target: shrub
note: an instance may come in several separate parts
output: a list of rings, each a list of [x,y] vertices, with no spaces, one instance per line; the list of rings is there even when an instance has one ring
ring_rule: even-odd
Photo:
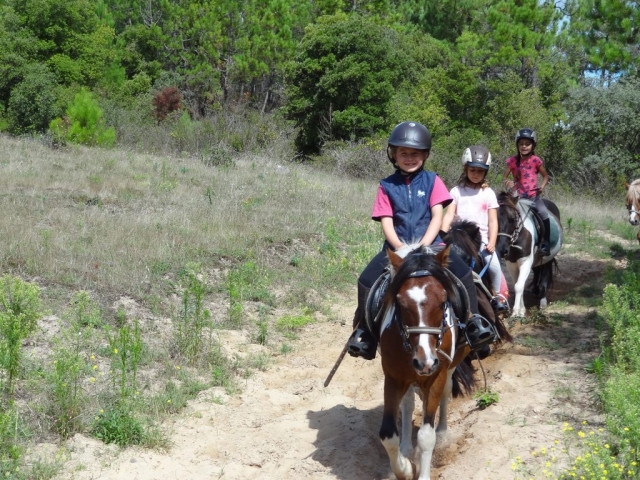
[[[76,94],[73,102],[68,106],[65,118],[56,118],[50,124],[50,129],[57,141],[67,141],[80,144],[109,147],[113,145],[115,141],[115,130],[111,127],[109,128],[105,127],[102,121],[102,111],[92,93],[87,90],[83,89]]]
[[[141,424],[130,409],[123,405],[116,405],[104,411],[101,411],[96,417],[91,433],[95,437],[107,444],[114,443],[122,447],[129,445],[139,445],[144,440],[144,431]]]
[[[182,102],[181,95],[177,87],[167,87],[156,93],[152,101],[155,111],[155,115],[158,123],[163,122],[169,113],[182,109]]]
[[[40,291],[37,285],[25,282],[19,278],[6,275],[0,278],[0,367],[4,368],[8,375],[7,380],[7,389],[11,400],[13,395],[13,383],[17,375],[21,360],[22,341],[35,330],[37,319],[41,316],[40,303]]]
[[[8,104],[7,118],[10,132],[17,134],[45,131],[50,122],[56,115],[56,76],[43,64],[32,64],[25,67],[22,80],[12,89]]]

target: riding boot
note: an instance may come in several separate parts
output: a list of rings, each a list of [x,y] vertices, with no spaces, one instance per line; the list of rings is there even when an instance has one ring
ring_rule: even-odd
[[[348,353],[354,357],[361,357],[368,360],[374,359],[376,354],[377,340],[369,330],[365,317],[367,299],[371,288],[366,287],[360,282],[358,282],[358,305],[354,315],[353,324],[354,332],[351,336],[348,342]]]
[[[539,252],[542,256],[546,256],[550,255],[550,236],[551,230],[550,223],[550,219],[543,220],[544,229],[544,233],[542,242],[540,243]]]
[[[478,303],[475,284],[473,280],[473,273],[470,271],[459,279],[467,291],[471,316],[464,325],[464,332],[467,340],[472,352],[482,353],[484,356],[488,355],[487,347],[496,340],[497,336],[495,328],[487,319],[480,315],[478,307]]]

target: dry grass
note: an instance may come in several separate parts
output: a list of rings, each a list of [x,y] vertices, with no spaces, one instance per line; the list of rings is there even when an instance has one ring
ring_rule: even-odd
[[[64,150],[52,150],[36,141],[2,137],[0,141],[3,157],[0,167],[0,207],[4,213],[0,220],[0,236],[3,246],[0,255],[0,268],[4,271],[64,284],[72,288],[103,289],[141,296],[154,280],[154,273],[175,270],[190,262],[207,262],[215,265],[222,257],[253,257],[269,245],[308,239],[324,231],[328,218],[334,218],[339,223],[367,222],[376,186],[374,182],[356,181],[311,170],[302,165],[282,164],[261,156],[244,157],[225,167],[207,167],[197,159],[164,157],[140,154],[119,150],[101,150],[75,147]]]

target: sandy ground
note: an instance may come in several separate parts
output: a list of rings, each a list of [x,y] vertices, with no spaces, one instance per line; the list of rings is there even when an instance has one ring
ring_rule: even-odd
[[[280,359],[275,365],[247,380],[239,397],[227,397],[216,390],[202,392],[181,415],[166,425],[173,445],[167,453],[134,448],[122,450],[78,434],[66,445],[71,457],[58,479],[168,480],[173,479],[336,479],[345,480],[394,478],[378,436],[382,413],[382,375],[379,360],[367,361],[347,356],[328,388],[323,383],[348,337],[354,305],[353,301],[334,308],[347,324],[325,323],[312,325],[302,334],[296,351]],[[525,478],[525,474],[512,471],[514,459],[520,456],[526,466],[526,478],[542,478],[541,465],[530,453],[561,439],[563,422],[578,425],[584,420],[595,426],[599,421],[592,402],[594,389],[583,366],[598,353],[599,341],[593,314],[588,307],[580,307],[560,301],[578,286],[591,284],[601,278],[605,262],[561,255],[559,259],[560,272],[550,300],[558,304],[549,308],[546,323],[515,323],[511,330],[515,338],[514,343],[501,346],[482,363],[489,388],[499,394],[499,402],[483,410],[477,408],[472,397],[454,399],[450,410],[448,438],[436,446],[432,472],[432,479],[502,479]],[[414,436],[420,421],[418,400],[414,417]],[[478,369],[477,378],[482,389],[484,382],[482,372]],[[212,400],[222,395],[223,405]]]

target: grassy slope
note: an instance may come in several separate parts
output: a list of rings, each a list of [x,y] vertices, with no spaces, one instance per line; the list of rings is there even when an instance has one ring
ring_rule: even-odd
[[[227,309],[234,305],[230,278],[236,278],[242,315],[232,328],[262,332],[267,356],[276,352],[277,342],[265,340],[273,330],[283,326],[285,340],[306,315],[323,310],[333,293],[352,289],[357,274],[381,244],[380,228],[368,219],[377,182],[351,179],[295,164],[280,164],[262,155],[246,156],[223,167],[207,167],[198,159],[161,157],[116,150],[101,150],[78,147],[52,150],[35,141],[0,137],[0,212],[0,270],[40,284],[44,303],[53,316],[62,319],[55,328],[64,329],[67,308],[75,292],[86,289],[99,304],[105,324],[115,328],[118,322],[113,302],[126,295],[151,313],[151,321],[143,325],[143,340],[149,348],[144,361],[147,385],[142,395],[149,398],[142,410],[167,399],[156,392],[171,390],[171,382],[189,386],[192,395],[212,384],[206,367],[182,374],[177,380],[168,374],[176,360],[169,334],[165,343],[157,341],[154,322],[173,315],[185,286],[182,273],[196,265],[206,283],[205,302],[212,311],[213,327],[229,329]],[[617,250],[631,248],[636,231],[625,223],[622,196],[604,205],[551,193],[562,211],[565,227],[570,224],[567,251],[589,253],[608,258],[610,241],[601,237],[606,228],[630,241]],[[21,384],[25,406],[47,395],[47,384],[34,388],[34,372],[46,370],[42,356],[30,358]],[[109,353],[102,350],[96,362],[105,375],[103,389],[89,405],[95,409],[113,399],[109,389]],[[50,436],[48,410],[36,408],[26,428],[34,438]],[[89,426],[94,411],[83,412]],[[264,362],[257,361],[253,366],[260,369]]]

